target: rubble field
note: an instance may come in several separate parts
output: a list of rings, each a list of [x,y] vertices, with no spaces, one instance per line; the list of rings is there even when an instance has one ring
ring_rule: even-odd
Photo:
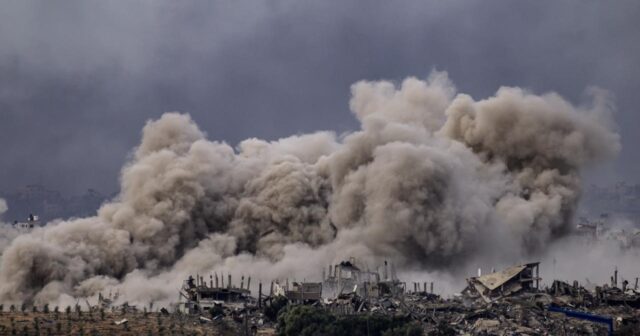
[[[97,305],[76,306],[63,309],[22,305],[0,305],[0,335],[279,335],[283,336],[312,335],[388,336],[520,335],[640,335],[640,294],[637,277],[634,285],[625,280],[619,283],[617,269],[608,284],[582,286],[576,281],[569,283],[557,280],[542,288],[537,263],[516,265],[500,271],[468,278],[466,287],[459,293],[446,298],[433,293],[433,283],[404,283],[385,267],[382,274],[359,268],[352,260],[330,267],[322,282],[272,282],[266,286],[259,282],[257,297],[250,289],[250,278],[241,278],[239,287],[234,286],[230,275],[225,284],[222,276],[210,277],[208,283],[203,276],[188,277],[180,291],[181,301],[169,307],[138,307],[118,303],[117,297],[99,297]]]
[[[242,284],[236,289],[229,280],[226,287],[220,288],[204,281],[202,277],[186,281],[183,290],[188,301],[181,303],[184,314],[200,316],[210,322],[227,321],[229,325],[236,324],[243,335],[276,333],[283,336],[304,335],[563,335],[640,335],[640,295],[637,278],[634,285],[625,280],[619,283],[617,269],[611,279],[611,283],[598,286],[591,284],[586,288],[575,281],[571,284],[556,280],[549,286],[542,287],[537,263],[516,265],[500,271],[467,279],[468,285],[459,294],[446,298],[433,293],[433,283],[413,283],[411,287],[397,278],[393,272],[389,272],[386,263],[382,274],[361,269],[351,260],[330,267],[322,282],[271,283],[264,295],[261,283],[257,298],[251,297]],[[380,329],[372,329],[371,325],[377,325]]]

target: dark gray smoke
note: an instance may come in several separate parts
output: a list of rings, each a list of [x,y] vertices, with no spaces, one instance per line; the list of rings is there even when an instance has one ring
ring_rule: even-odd
[[[478,101],[457,92],[445,73],[433,73],[425,82],[411,77],[397,86],[389,82],[360,82],[352,85],[351,109],[362,125],[360,130],[340,137],[326,131],[294,136],[272,142],[255,139],[244,140],[235,149],[224,143],[209,141],[187,114],[168,113],[144,126],[142,141],[121,174],[121,192],[117,198],[100,209],[97,216],[54,223],[15,238],[3,253],[0,274],[0,299],[62,302],[74,296],[91,296],[108,289],[120,289],[130,301],[171,300],[182,277],[189,273],[223,271],[254,273],[254,277],[313,276],[322,265],[352,256],[372,262],[390,258],[400,269],[445,270],[459,267],[469,261],[531,255],[569,232],[580,192],[580,170],[585,166],[613,155],[619,150],[619,137],[609,129],[606,117],[611,106],[601,92],[595,92],[594,103],[587,107],[576,107],[555,94],[535,95],[518,88],[501,88],[493,97]]]

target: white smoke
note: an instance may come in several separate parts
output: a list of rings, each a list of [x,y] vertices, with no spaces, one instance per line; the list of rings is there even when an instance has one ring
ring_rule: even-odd
[[[4,254],[4,251],[15,238],[19,235],[19,231],[10,224],[4,223],[3,219],[3,215],[8,209],[7,203],[4,199],[0,198],[0,255]],[[0,259],[0,267],[2,261]]]
[[[294,276],[300,278],[319,277],[321,266],[353,256],[372,264],[387,258],[401,270],[449,272],[466,268],[473,262],[506,262],[530,256],[569,232],[580,192],[580,169],[617,153],[620,141],[603,120],[609,105],[596,98],[591,107],[576,107],[555,94],[535,95],[517,88],[501,88],[495,96],[479,101],[457,92],[445,73],[433,73],[425,82],[411,77],[397,87],[391,82],[360,82],[353,85],[350,107],[362,125],[360,130],[339,138],[329,131],[295,136],[271,142],[255,139],[245,140],[235,149],[224,143],[209,141],[187,114],[168,113],[144,126],[142,140],[131,161],[122,170],[120,195],[102,207],[95,217],[52,223],[14,239],[2,256],[0,298],[7,300],[34,300],[40,302],[62,302],[74,296],[92,296],[101,291],[119,289],[130,302],[173,301],[181,280],[189,274],[218,272],[253,275],[255,281]]]

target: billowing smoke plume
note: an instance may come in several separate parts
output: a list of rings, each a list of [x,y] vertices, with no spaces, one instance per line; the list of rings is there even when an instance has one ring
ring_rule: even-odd
[[[19,230],[13,226],[9,224],[4,223],[2,220],[3,215],[8,209],[7,203],[4,199],[0,198],[0,256],[3,252],[12,241],[16,237],[20,234]]]
[[[0,298],[7,300],[59,301],[72,296],[90,296],[108,288],[119,288],[133,301],[173,299],[180,280],[185,274],[218,270],[254,273],[254,277],[311,276],[328,263],[352,256],[371,262],[390,259],[400,268],[443,271],[473,259],[529,256],[570,231],[571,222],[580,194],[580,170],[586,165],[615,154],[619,147],[618,136],[607,128],[608,101],[598,93],[591,107],[576,107],[555,94],[535,95],[518,88],[501,88],[493,97],[478,101],[457,92],[445,73],[433,73],[425,82],[411,77],[397,86],[389,82],[360,82],[353,85],[350,106],[362,128],[341,138],[330,132],[299,135],[271,142],[255,139],[244,140],[235,149],[224,143],[209,141],[188,115],[168,113],[144,126],[142,141],[121,174],[121,192],[116,199],[102,206],[96,217],[70,220],[51,224],[15,238],[3,254],[0,275]]]

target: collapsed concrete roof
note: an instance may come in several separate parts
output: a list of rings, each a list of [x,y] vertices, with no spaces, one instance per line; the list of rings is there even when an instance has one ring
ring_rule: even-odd
[[[501,271],[481,276],[476,278],[477,282],[478,281],[490,290],[493,290],[502,285],[516,276],[521,272],[528,266],[525,265],[516,265],[518,266],[513,266]]]
[[[520,265],[512,266],[501,271],[488,274],[483,276],[473,277],[467,280],[469,285],[466,290],[467,292],[474,293],[481,297],[484,301],[489,302],[496,298],[518,292],[524,289],[538,288],[540,278],[538,276],[538,268],[539,262],[534,262]]]

